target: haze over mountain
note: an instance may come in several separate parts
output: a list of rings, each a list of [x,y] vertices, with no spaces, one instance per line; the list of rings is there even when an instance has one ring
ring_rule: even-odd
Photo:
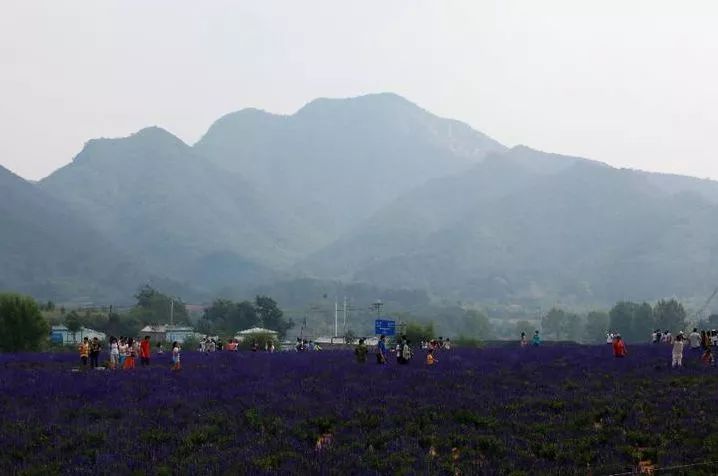
[[[34,186],[12,175],[13,187],[2,187],[12,213],[29,219],[6,221],[18,237],[46,234],[46,220],[64,241],[80,243],[79,247],[22,246],[25,239],[17,239],[0,254],[17,271],[3,274],[5,289],[37,289],[38,297],[77,298],[62,287],[30,288],[27,283],[100,276],[91,263],[113,263],[123,256],[131,256],[138,276],[152,276],[194,288],[199,299],[208,299],[221,292],[245,293],[254,288],[303,277],[360,282],[386,288],[421,289],[435,296],[476,302],[609,304],[618,299],[654,299],[668,296],[699,297],[718,284],[718,226],[714,224],[718,205],[717,182],[613,168],[587,159],[544,153],[522,146],[509,149],[459,121],[439,118],[393,93],[346,99],[317,99],[289,117],[251,109],[229,114],[215,122],[193,148],[161,128],[146,128],[127,138],[91,140],[70,164]],[[48,263],[77,263],[63,274],[28,265],[38,247],[42,248]],[[20,208],[27,194],[40,197],[27,202],[50,205]],[[79,239],[72,233],[87,229]]]

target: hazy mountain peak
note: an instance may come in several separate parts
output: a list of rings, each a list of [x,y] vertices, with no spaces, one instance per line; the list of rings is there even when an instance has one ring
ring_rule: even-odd
[[[397,94],[388,92],[364,95],[348,98],[318,98],[308,103],[294,115],[299,116],[333,115],[341,111],[350,111],[354,112],[363,111],[379,112],[398,111],[404,112],[411,111],[430,114],[414,103]]]

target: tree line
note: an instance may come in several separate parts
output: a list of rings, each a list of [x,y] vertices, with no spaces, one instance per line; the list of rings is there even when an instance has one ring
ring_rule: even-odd
[[[557,308],[553,308],[541,318],[541,328],[545,339],[566,340],[588,343],[603,343],[608,332],[619,332],[623,339],[629,342],[646,342],[650,340],[651,332],[656,329],[669,330],[674,333],[685,330],[688,324],[686,311],[683,305],[675,299],[658,301],[654,306],[646,302],[640,303],[625,301],[617,302],[609,312],[593,311],[583,316]],[[718,327],[718,315],[712,315],[709,320],[694,324],[701,328]],[[517,324],[517,333],[533,331],[532,323],[526,321],[522,321]]]

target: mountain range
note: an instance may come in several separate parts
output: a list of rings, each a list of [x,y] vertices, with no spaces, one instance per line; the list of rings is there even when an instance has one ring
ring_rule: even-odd
[[[346,99],[317,99],[288,117],[248,108],[219,118],[193,147],[159,127],[148,127],[126,138],[90,140],[72,162],[34,185],[0,168],[1,225],[0,288],[26,291],[40,298],[64,301],[127,299],[138,284],[148,281],[206,300],[217,295],[242,295],[267,284],[312,278],[329,282],[363,283],[385,289],[419,289],[434,297],[468,302],[608,304],[620,299],[651,300],[663,297],[701,298],[718,284],[718,225],[718,182],[617,168],[586,159],[545,153],[523,146],[509,148],[461,122],[438,117],[395,94],[378,94]]]

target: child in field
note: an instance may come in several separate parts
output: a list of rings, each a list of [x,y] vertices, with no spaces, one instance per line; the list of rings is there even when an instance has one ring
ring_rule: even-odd
[[[526,347],[528,343],[526,338],[526,334],[523,330],[521,333],[520,342],[520,346],[522,347]]]
[[[427,354],[426,360],[426,364],[429,365],[433,365],[439,361],[434,357],[434,350],[432,349],[430,349]]]
[[[180,362],[180,349],[181,351],[179,344],[175,341],[172,345],[172,364],[173,362],[172,369],[173,371],[177,371],[181,369]]]
[[[674,341],[672,353],[672,367],[681,367],[684,347],[685,342],[684,337],[681,331],[676,337]]]

